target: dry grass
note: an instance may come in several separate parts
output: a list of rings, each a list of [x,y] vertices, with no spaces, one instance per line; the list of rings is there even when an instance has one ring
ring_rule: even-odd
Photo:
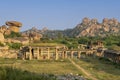
[[[41,47],[47,46],[51,47],[60,46],[65,46],[63,44],[53,43],[31,43],[30,46],[40,46],[38,47],[43,46]]]
[[[71,63],[67,60],[60,61],[62,60],[55,61],[53,60],[49,61],[47,60],[41,61],[36,60],[26,61],[21,60],[9,59],[0,59],[0,64],[3,66],[11,66],[15,68],[20,69],[25,71],[25,70],[36,73],[41,73],[56,74],[66,74],[70,73],[77,74],[81,74],[81,72],[76,69],[77,68],[73,66],[72,63]]]
[[[55,74],[57,75],[62,74],[66,74],[70,73],[83,75],[83,73],[76,68],[69,60],[57,60],[59,61],[52,60],[48,61],[50,60],[42,60],[44,61],[38,60],[30,60],[32,61],[27,60],[23,61],[24,60],[8,59],[4,59],[0,58],[0,66],[8,66],[13,68],[18,69],[22,71],[27,71],[38,74],[40,73]],[[89,73],[93,75],[90,76],[96,77],[99,80],[120,80],[120,65],[114,64],[110,62],[103,59],[88,57],[81,59],[74,59],[72,60],[76,62],[75,63],[80,65],[83,68]]]
[[[74,59],[75,62],[84,68],[84,69],[95,77],[99,79],[97,80],[120,80],[120,65],[119,64],[115,64],[111,62],[103,60],[100,60],[100,58],[96,58],[88,57],[87,58],[78,60],[79,59]]]

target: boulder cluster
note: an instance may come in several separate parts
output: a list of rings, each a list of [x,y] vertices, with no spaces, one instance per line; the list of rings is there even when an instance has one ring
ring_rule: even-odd
[[[17,32],[21,31],[19,30],[22,25],[22,23],[15,21],[7,21],[5,24],[5,25],[0,26],[0,32],[4,34],[9,35],[12,31],[17,33]]]
[[[19,32],[21,30],[19,30],[22,25],[22,23],[15,21],[8,21],[7,20],[6,25],[9,26],[10,31]]]
[[[40,39],[41,37],[42,39],[42,34],[38,33],[41,32],[35,27],[31,27],[33,28],[29,30],[21,33],[21,35],[25,38],[30,40],[31,41],[39,41]]]
[[[22,25],[22,23],[15,21],[7,21],[5,24],[5,25],[0,26],[0,42],[3,43],[4,41],[4,35],[9,35],[12,31],[17,33],[21,30],[19,30]]]
[[[71,32],[71,34],[75,35],[76,37],[87,36],[107,36],[105,35],[109,33],[112,34],[116,34],[120,32],[120,24],[117,19],[113,18],[112,19],[104,18],[102,22],[103,23],[99,23],[97,19],[96,18],[92,19],[90,19],[86,17],[84,18],[83,18],[82,22],[75,27]]]
[[[38,32],[40,31],[36,31],[38,30],[34,27],[30,30],[26,32],[20,32],[20,28],[22,27],[22,23],[17,21],[8,21],[4,23],[6,24],[1,26],[0,27],[0,38],[1,36],[0,41],[2,43],[6,42],[11,43],[18,43],[27,44],[31,41],[34,42],[32,41],[36,41],[41,40],[39,39],[43,36]],[[5,40],[4,36],[7,35],[7,36],[11,35],[12,32],[19,33],[20,33],[20,36],[22,37],[17,37],[17,36],[13,38],[6,38]]]
[[[79,74],[74,75],[70,73],[71,74],[59,75],[57,76],[57,80],[88,80],[82,76],[78,75]]]

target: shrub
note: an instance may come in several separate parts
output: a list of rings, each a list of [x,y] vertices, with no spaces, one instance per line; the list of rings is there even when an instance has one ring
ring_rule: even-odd
[[[12,31],[9,35],[4,35],[6,39],[7,38],[12,38],[17,37],[21,37],[21,35],[22,34],[18,33]]]
[[[4,45],[4,44],[0,42],[0,46],[3,47]]]
[[[7,43],[8,46],[12,49],[21,49],[19,48],[23,45],[20,43]]]
[[[15,69],[14,67],[14,69],[11,67],[0,67],[0,80],[56,80],[56,77],[52,74],[39,74],[27,71],[24,71],[20,69]]]

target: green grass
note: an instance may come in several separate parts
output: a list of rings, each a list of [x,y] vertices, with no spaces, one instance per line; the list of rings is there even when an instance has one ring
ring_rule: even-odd
[[[27,71],[25,71],[18,69],[10,67],[0,67],[0,80],[56,80],[56,77],[54,75],[50,74],[44,75],[46,74],[38,74]]]
[[[82,75],[84,76],[84,74],[75,67],[68,59],[60,60],[30,60],[32,61],[26,60],[22,60],[10,59],[6,59],[0,58],[0,80],[55,80],[56,78],[52,76],[55,75],[59,75],[68,74],[70,73]],[[73,59],[73,60],[88,72],[92,75],[91,76],[95,77],[99,80],[120,80],[120,64],[117,64],[113,63],[106,59],[102,58],[97,58],[99,57],[94,58],[90,57],[85,57],[87,58],[77,59]],[[42,75],[43,73],[45,74],[49,74],[46,76],[47,75]]]
[[[52,74],[50,73],[55,74],[61,74],[72,73],[76,74],[79,73],[75,67],[68,61],[63,62],[59,61],[55,62],[57,61],[25,61],[27,62],[22,62],[24,63],[20,64],[21,66],[18,67],[16,64],[16,68],[17,67],[24,70],[28,70],[32,72],[39,73],[45,73]]]
[[[75,62],[84,68],[84,69],[95,77],[99,79],[97,80],[120,80],[120,64],[116,64],[111,62],[108,60],[101,58],[97,58],[87,57],[83,59],[81,59],[77,60],[79,59],[74,59]]]
[[[65,46],[63,44],[55,43],[31,43],[30,46],[36,46],[34,47],[39,46],[40,48],[40,46],[44,47],[45,46],[55,47],[56,46]]]
[[[82,75],[80,71],[78,71],[78,69],[71,64],[69,60],[56,60],[58,61],[52,60],[30,60],[32,61],[27,60],[23,61],[25,60],[8,59],[4,59],[0,58],[0,80],[56,80],[54,79],[56,78],[51,75],[60,75],[72,73],[74,74],[78,74]],[[48,76],[41,75],[43,74],[43,73],[46,74],[50,75]],[[48,79],[49,78],[51,79]]]

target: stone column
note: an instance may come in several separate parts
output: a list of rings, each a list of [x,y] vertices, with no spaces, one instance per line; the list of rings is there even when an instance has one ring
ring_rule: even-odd
[[[50,48],[48,46],[48,54],[47,52],[48,56],[47,56],[49,60],[50,58]]]
[[[39,52],[39,47],[37,47],[37,58],[39,61],[39,55],[40,57]]]
[[[56,47],[55,50],[55,56],[56,54],[55,60],[58,60],[58,51]]]
[[[90,51],[86,51],[86,56],[88,56],[89,52]]]
[[[65,58],[67,58],[67,51],[65,51]]]
[[[65,51],[62,51],[62,57],[64,60],[65,55]]]
[[[40,54],[42,58],[40,59],[43,59],[42,52],[43,54],[43,49],[41,47],[40,52]]]
[[[22,55],[22,60],[26,59],[25,54],[25,52],[23,52]]]
[[[33,48],[29,47],[29,60],[33,59],[32,58],[32,54],[31,49]]]
[[[71,58],[73,58],[73,51],[71,51]]]
[[[78,51],[78,57],[79,59],[81,55],[81,51]]]

